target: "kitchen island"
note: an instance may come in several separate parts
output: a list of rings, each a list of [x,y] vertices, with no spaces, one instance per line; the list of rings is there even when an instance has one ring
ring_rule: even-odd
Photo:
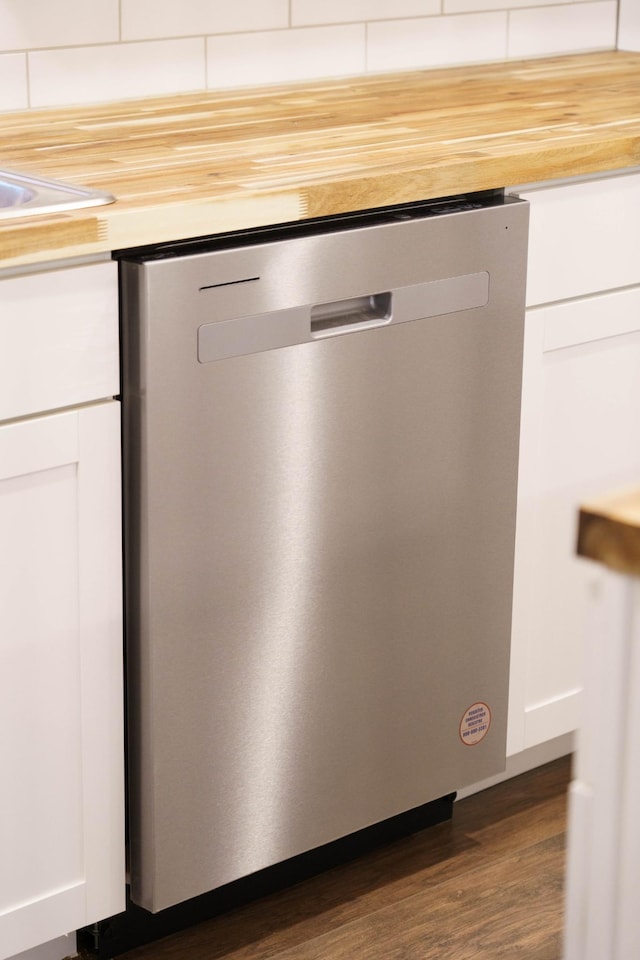
[[[639,742],[640,716],[640,503],[640,489],[636,486],[617,490],[581,505],[578,522],[577,555],[603,567],[599,593],[592,598],[590,623],[586,635],[585,702],[569,794],[569,828],[565,946],[565,960],[594,960],[603,956],[616,960],[635,956],[640,940],[640,921],[637,908],[640,838],[637,814],[637,795],[640,782]]]

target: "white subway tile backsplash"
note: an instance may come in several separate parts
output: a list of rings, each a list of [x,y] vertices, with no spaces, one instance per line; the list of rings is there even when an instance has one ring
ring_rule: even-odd
[[[28,105],[27,67],[25,54],[21,53],[0,55],[0,110],[25,109]]]
[[[34,52],[29,54],[31,105],[37,107],[66,104],[95,102],[202,89],[205,85],[205,67],[204,40],[200,38],[121,44]]]
[[[177,2],[153,0],[121,0],[122,10],[122,40],[133,40],[262,30],[287,27],[289,20],[289,0],[235,0],[228,2],[216,0],[181,0]]]
[[[208,87],[215,88],[288,82],[331,76],[359,74],[365,72],[365,27],[361,24],[342,26],[305,28],[214,37],[207,39],[207,61]]]
[[[507,45],[507,15],[505,11],[445,17],[435,17],[368,24],[367,60],[369,72],[436,67],[452,64],[468,63],[503,59],[506,55]]]
[[[64,3],[54,0],[0,0],[0,51],[25,50],[41,48],[115,42],[119,39],[119,13],[118,0],[64,0]]]
[[[507,10],[522,7],[530,7],[550,5],[557,5],[558,0],[498,0],[465,0],[443,0],[443,13],[448,14],[496,10],[497,7]],[[571,2],[571,0],[564,0],[564,2]]]
[[[292,0],[291,8],[292,26],[377,20],[424,16],[441,13],[441,0],[322,0]]]
[[[393,70],[416,69],[616,48],[616,17],[620,8],[622,42],[632,46],[639,0],[230,0],[0,0],[0,110],[108,100],[202,89],[310,80]]]
[[[547,56],[565,53],[602,49],[614,49],[616,44],[617,14],[617,0],[598,0],[598,2],[576,2],[560,6],[513,11],[509,15],[509,57]]]

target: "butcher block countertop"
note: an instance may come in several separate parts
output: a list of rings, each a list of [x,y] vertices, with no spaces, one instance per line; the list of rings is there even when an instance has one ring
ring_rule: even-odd
[[[581,507],[579,518],[578,545],[578,555],[599,561],[614,570],[631,575],[640,576],[640,487],[610,495]]]
[[[1,114],[0,167],[53,177],[109,191],[119,198],[115,204],[82,211],[0,222],[0,267],[57,259],[509,185],[632,167],[640,164],[640,54],[615,52],[381,75],[302,84],[123,101],[106,104]]]

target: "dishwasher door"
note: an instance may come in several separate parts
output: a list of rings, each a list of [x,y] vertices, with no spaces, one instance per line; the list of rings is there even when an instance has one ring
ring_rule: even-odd
[[[502,197],[490,205],[452,204],[394,213],[370,226],[323,225],[317,236],[289,233],[233,247],[122,262],[124,365],[131,882],[134,901],[154,912],[434,799],[504,769],[528,210],[524,202]]]

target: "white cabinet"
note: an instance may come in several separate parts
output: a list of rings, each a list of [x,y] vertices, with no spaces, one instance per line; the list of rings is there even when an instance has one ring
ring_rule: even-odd
[[[117,267],[113,261],[70,268],[61,268],[0,279],[0,421],[115,396],[119,391],[119,359]]]
[[[508,753],[514,754],[576,729],[579,721],[584,639],[591,591],[597,590],[600,573],[575,557],[577,504],[601,490],[636,482],[640,473],[640,285],[640,238],[640,176],[635,174],[518,193],[531,201],[531,241],[524,356],[522,426],[516,551]]]
[[[0,424],[0,763],[3,785],[0,802],[0,958],[7,957],[124,909],[124,834],[120,460],[120,403],[108,398],[118,393],[116,267],[109,263],[0,280],[0,358],[16,385],[0,387],[0,412],[13,418]],[[39,412],[53,406],[66,408],[54,413]],[[74,376],[73,364],[83,367],[81,377]],[[59,337],[64,335],[69,355],[65,355]],[[41,296],[46,285],[51,296]]]
[[[564,960],[637,960],[640,942],[640,916],[637,893],[640,888],[640,820],[637,815],[640,770],[640,488],[636,488],[586,504],[581,514],[578,550],[583,557],[599,561],[602,578],[601,588],[593,601],[586,636],[585,700],[588,704],[579,733],[569,797],[569,816]]]

